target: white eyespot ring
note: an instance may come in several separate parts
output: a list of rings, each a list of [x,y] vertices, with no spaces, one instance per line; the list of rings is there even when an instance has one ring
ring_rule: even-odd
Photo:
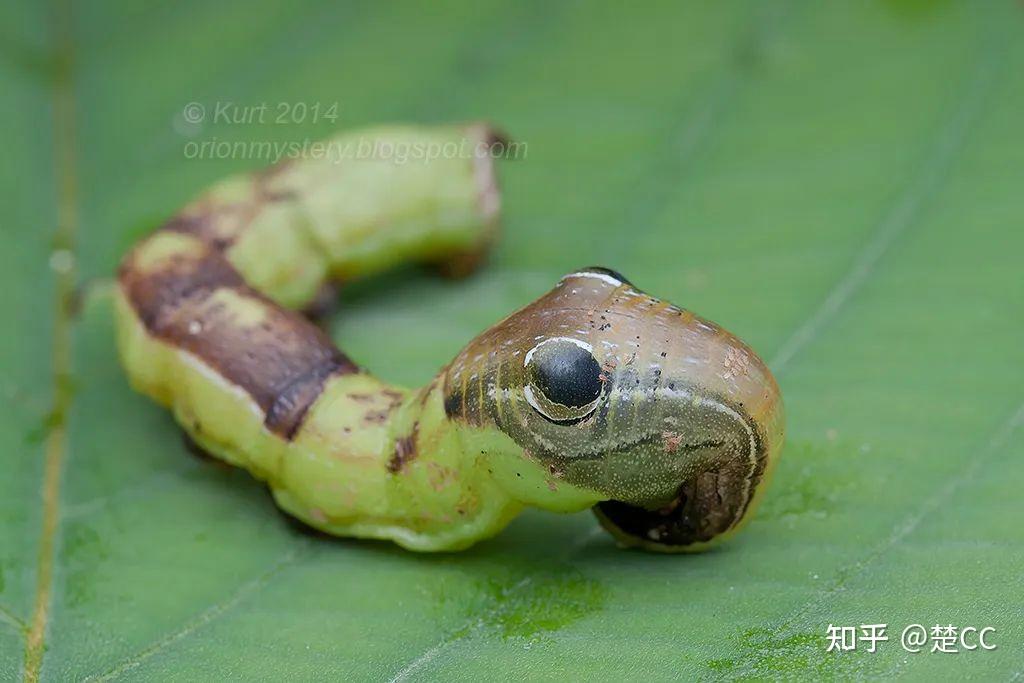
[[[554,337],[543,340],[537,344],[527,352],[524,358],[524,367],[528,366],[535,352],[543,346],[555,342],[568,342],[576,345],[593,355],[593,347],[589,343],[570,337]]]

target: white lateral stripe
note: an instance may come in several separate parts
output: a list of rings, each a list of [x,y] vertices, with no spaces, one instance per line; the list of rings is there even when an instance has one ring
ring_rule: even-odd
[[[183,362],[211,381],[240,398],[261,422],[265,419],[265,414],[249,393],[241,387],[231,382],[197,356],[183,349],[177,349],[177,353]]]

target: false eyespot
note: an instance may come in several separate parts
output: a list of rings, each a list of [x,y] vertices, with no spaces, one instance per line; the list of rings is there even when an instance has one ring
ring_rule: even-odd
[[[567,337],[557,337],[545,340],[534,347],[526,354],[524,362],[527,375],[527,383],[524,387],[524,395],[531,407],[548,420],[558,423],[570,423],[584,419],[594,411],[601,396],[603,385],[600,365],[594,357],[592,347],[585,342]]]

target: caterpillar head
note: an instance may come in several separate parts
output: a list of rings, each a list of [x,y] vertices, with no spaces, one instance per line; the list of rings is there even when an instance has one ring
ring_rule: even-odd
[[[621,543],[662,551],[698,550],[736,530],[751,515],[783,442],[782,402],[775,380],[761,359],[739,339],[718,326],[638,290],[614,270],[592,267],[566,275],[551,292],[497,324],[469,344],[450,365],[445,376],[445,408],[450,419],[473,428],[497,429],[517,443],[530,467],[541,468],[556,480],[593,493],[599,520]]]

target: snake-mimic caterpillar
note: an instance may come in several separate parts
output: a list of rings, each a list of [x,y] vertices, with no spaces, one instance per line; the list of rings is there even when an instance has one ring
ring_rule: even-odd
[[[595,267],[570,272],[545,295],[473,339],[429,384],[415,391],[388,385],[356,366],[313,324],[295,311],[312,302],[326,279],[359,277],[411,259],[470,266],[494,238],[500,205],[491,156],[480,150],[495,138],[485,125],[459,127],[389,127],[349,134],[337,144],[455,145],[477,153],[401,163],[395,158],[297,160],[219,183],[132,250],[118,272],[118,335],[122,361],[134,386],[170,408],[188,435],[207,451],[267,482],[280,507],[310,525],[334,535],[391,539],[409,550],[458,550],[497,533],[527,504],[562,513],[593,507],[602,524],[623,543],[661,551],[697,550],[728,535],[750,516],[782,444],[783,420],[778,386],[759,356],[726,330],[640,291],[615,271]]]

